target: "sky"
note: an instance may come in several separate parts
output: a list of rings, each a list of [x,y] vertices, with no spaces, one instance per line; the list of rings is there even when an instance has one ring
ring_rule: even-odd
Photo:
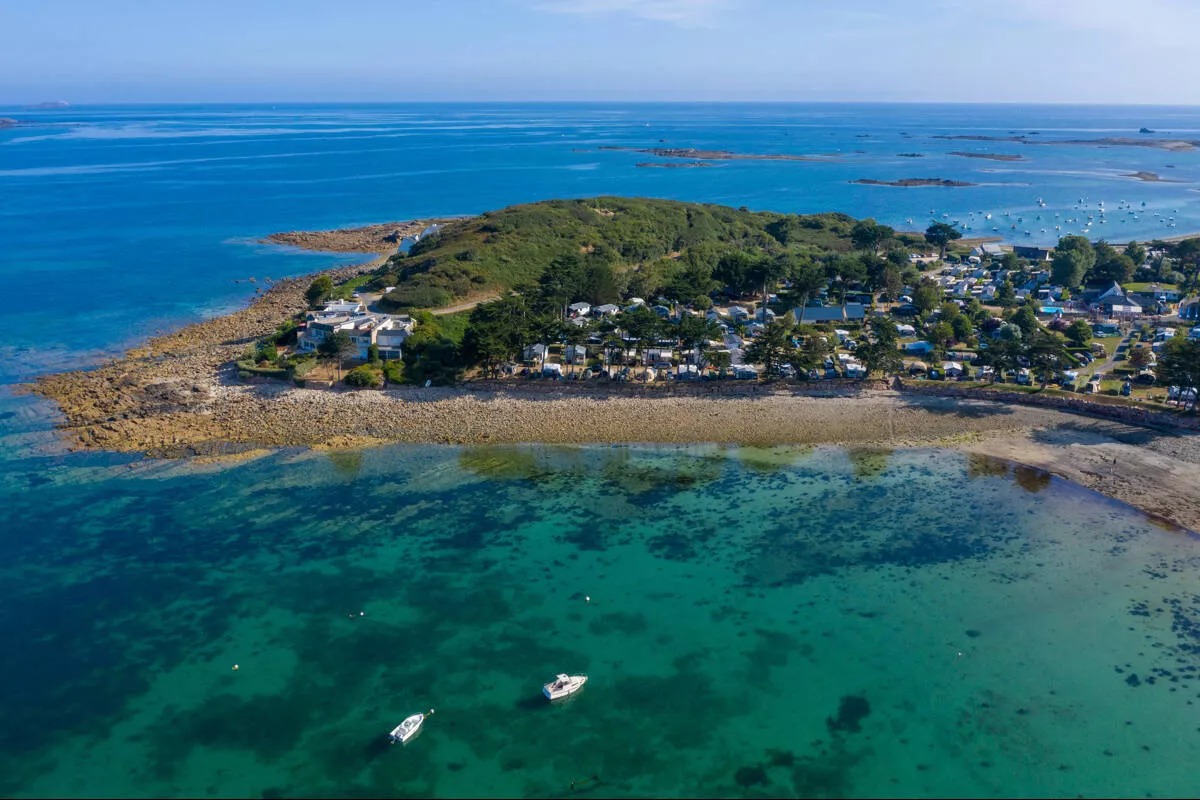
[[[483,101],[832,101],[1200,104],[1200,58],[1192,41],[1200,27],[1199,0],[422,0],[168,0],[0,0],[0,106],[64,100],[74,103],[170,102]]]

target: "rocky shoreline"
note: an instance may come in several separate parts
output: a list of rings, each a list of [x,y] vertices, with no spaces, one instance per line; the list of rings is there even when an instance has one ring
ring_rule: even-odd
[[[543,443],[571,444],[636,442],[674,444],[701,442],[761,445],[941,446],[1008,459],[1043,469],[1136,506],[1162,520],[1190,530],[1200,530],[1200,435],[1165,432],[1062,410],[968,397],[946,397],[924,392],[894,391],[881,382],[837,386],[765,385],[730,382],[641,387],[520,381],[509,383],[475,382],[460,388],[308,389],[262,379],[240,380],[233,362],[251,343],[306,307],[303,295],[314,275],[280,281],[239,311],[159,337],[117,359],[93,369],[42,376],[28,390],[57,403],[64,419],[59,426],[69,448],[142,453],[152,457],[232,456],[276,447],[357,447],[395,442],[462,444]],[[326,272],[339,283],[372,270],[386,258]]]
[[[452,218],[434,219],[384,223],[352,228],[318,231],[291,231],[271,234],[262,240],[267,243],[291,246],[313,251],[355,253],[395,253],[404,238],[417,235],[433,224],[446,224]]]

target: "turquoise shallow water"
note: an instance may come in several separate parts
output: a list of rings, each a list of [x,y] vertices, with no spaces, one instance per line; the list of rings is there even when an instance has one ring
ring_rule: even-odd
[[[7,652],[0,662],[0,795],[266,796],[333,795],[860,796],[1194,795],[1200,742],[1200,602],[1196,538],[1156,527],[1131,509],[1036,471],[943,451],[756,450],[698,447],[477,448],[399,447],[335,454],[283,452],[232,467],[140,462],[103,455],[0,460],[0,630]],[[581,695],[553,707],[540,698],[540,684],[558,671],[586,671],[592,678]],[[410,745],[388,747],[385,733],[410,712],[438,709]]]

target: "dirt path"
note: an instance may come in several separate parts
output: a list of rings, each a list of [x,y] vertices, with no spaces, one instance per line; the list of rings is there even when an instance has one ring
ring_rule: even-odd
[[[496,294],[491,294],[480,298],[466,302],[442,308],[430,310],[430,313],[435,316],[456,313],[469,310],[482,303],[489,302],[493,300],[499,299],[500,295]]]

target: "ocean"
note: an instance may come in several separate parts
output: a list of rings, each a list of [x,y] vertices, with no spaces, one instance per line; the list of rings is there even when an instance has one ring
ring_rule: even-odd
[[[646,796],[1013,796],[1054,795],[1193,796],[1200,739],[1194,704],[1200,696],[1200,542],[1121,504],[1034,470],[946,451],[691,447],[390,447],[344,452],[281,451],[241,463],[156,462],[125,455],[62,452],[47,404],[5,390],[0,396],[0,693],[0,794],[7,796]],[[1110,212],[1099,235],[1118,240],[1200,231],[1200,151],[935,139],[939,134],[1052,139],[1200,135],[1200,110],[1145,106],[559,105],[136,106],[0,112],[42,124],[0,129],[0,277],[6,287],[0,385],[96,362],[151,334],[244,304],[265,281],[360,259],[260,245],[266,233],[475,212],[552,197],[626,193],[797,212],[838,210],[914,230],[945,214],[986,235],[999,219],[1024,219],[1009,241],[1050,244],[1053,216],[1130,203],[1139,213]],[[825,157],[819,161],[737,160],[698,170],[637,167],[663,157],[605,148],[687,147]],[[560,671],[590,675],[581,695],[549,705],[539,688]],[[386,733],[409,713],[437,709],[412,743],[387,746]],[[849,183],[933,176],[981,185],[961,188],[899,188]],[[1023,155],[1015,162],[951,156],[951,152]],[[1121,177],[1140,170],[1173,182]]]

